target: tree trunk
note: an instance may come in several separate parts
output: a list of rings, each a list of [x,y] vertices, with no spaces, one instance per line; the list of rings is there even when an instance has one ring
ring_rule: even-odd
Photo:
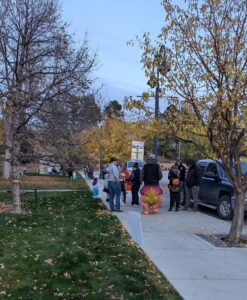
[[[20,133],[18,132],[14,134],[13,135],[13,139],[11,155],[11,166],[12,190],[12,195],[13,207],[13,212],[18,214],[22,213],[21,200],[20,182],[21,176],[20,152],[21,138]],[[18,115],[16,113],[15,123],[16,121],[15,128],[17,128],[19,123]]]
[[[3,170],[3,178],[8,179],[10,177],[11,163],[11,153],[9,148],[6,148],[5,151],[4,163]]]
[[[20,196],[20,180],[13,180],[12,183],[12,192],[13,206],[13,212],[17,214],[21,214],[22,212]]]
[[[11,129],[12,115],[11,111],[8,111],[8,113],[6,115],[5,123],[4,127],[5,143],[5,153],[3,171],[3,176],[5,179],[9,179],[11,174],[11,164],[12,138],[11,140],[12,134]]]
[[[22,213],[21,203],[20,194],[21,196],[20,187],[20,180],[21,174],[20,169],[20,165],[17,158],[15,158],[11,161],[13,161],[12,170],[12,179],[13,177],[12,184],[12,194],[13,208],[13,212],[18,214]]]
[[[242,193],[236,193],[236,196],[234,208],[234,214],[232,222],[231,227],[229,234],[229,242],[233,243],[237,243],[239,242],[241,237],[244,219],[244,208],[245,192],[243,191],[240,192]]]

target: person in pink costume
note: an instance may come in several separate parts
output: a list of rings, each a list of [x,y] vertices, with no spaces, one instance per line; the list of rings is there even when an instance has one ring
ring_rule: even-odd
[[[158,213],[162,200],[163,196],[163,192],[159,185],[159,182],[162,178],[163,177],[160,166],[157,162],[156,158],[152,153],[144,166],[143,166],[141,174],[142,181],[144,182],[144,186],[140,192],[141,194],[141,204],[143,208],[143,212],[146,216],[147,215],[151,213],[149,212]]]

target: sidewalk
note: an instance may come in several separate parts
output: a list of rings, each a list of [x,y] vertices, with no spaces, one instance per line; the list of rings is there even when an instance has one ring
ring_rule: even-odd
[[[141,218],[143,241],[143,249],[164,275],[185,300],[247,300],[247,248],[221,248],[213,246],[212,244],[201,238],[196,234],[204,234],[211,233],[224,234],[229,233],[230,223],[204,214],[199,212],[189,212],[185,211],[173,212],[168,212],[169,198],[167,188],[165,188],[165,200],[157,216],[153,215],[145,216],[141,213]],[[131,206],[130,193],[128,193],[127,202],[122,208],[124,213],[115,213],[126,229],[130,232],[128,221],[128,211],[141,212],[141,206]],[[101,192],[100,197],[105,201],[105,193]],[[243,231],[247,232],[246,226]]]

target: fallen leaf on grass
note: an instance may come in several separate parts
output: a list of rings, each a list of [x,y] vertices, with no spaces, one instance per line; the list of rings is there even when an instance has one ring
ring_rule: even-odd
[[[53,260],[51,259],[47,259],[43,261],[49,265],[54,265]]]
[[[71,276],[67,271],[63,274],[65,278],[71,278]]]
[[[111,215],[111,213],[107,210],[99,210],[101,211],[97,211],[96,214],[98,216],[107,215]]]
[[[1,290],[0,295],[6,295],[6,291],[2,291]]]

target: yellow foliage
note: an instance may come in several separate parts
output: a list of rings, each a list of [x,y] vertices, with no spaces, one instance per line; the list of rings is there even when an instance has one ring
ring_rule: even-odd
[[[101,151],[103,162],[105,163],[109,162],[109,159],[113,156],[117,157],[120,161],[126,161],[130,159],[131,155],[131,144],[132,140],[139,140],[144,141],[146,135],[148,131],[144,130],[145,122],[130,123],[120,119],[105,119],[101,128],[94,128],[89,131],[85,134],[87,141],[84,146],[90,155],[90,153],[94,157],[95,161],[99,161],[99,152],[101,147]]]

